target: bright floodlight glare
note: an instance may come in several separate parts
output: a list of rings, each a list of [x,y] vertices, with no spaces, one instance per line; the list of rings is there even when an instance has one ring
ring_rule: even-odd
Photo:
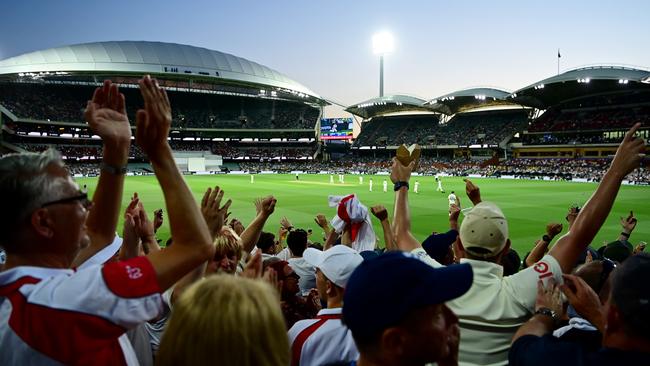
[[[394,49],[394,41],[393,37],[390,33],[386,32],[381,32],[374,35],[372,39],[373,50],[375,54],[384,54],[392,52]]]

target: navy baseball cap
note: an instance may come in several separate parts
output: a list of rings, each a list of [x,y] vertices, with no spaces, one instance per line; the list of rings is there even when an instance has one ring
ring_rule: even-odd
[[[473,277],[472,267],[468,264],[459,264],[438,268],[434,268],[408,253],[398,252],[388,252],[373,259],[365,260],[352,274],[347,284],[343,305],[343,321],[355,336],[373,335],[389,327],[399,324],[412,310],[430,305],[441,304],[461,296],[471,288]]]

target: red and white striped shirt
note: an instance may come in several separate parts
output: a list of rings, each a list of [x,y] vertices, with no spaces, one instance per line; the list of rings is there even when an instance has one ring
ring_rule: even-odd
[[[126,261],[110,263],[103,266],[94,265],[77,271],[29,266],[17,267],[0,273],[0,361],[2,365],[34,364],[43,365],[65,364],[72,365],[88,364],[99,365],[130,365],[138,363],[130,343],[125,335],[125,331],[157,316],[162,309],[161,295],[154,268],[146,257],[137,257]]]
[[[291,366],[306,365],[322,365],[342,361],[355,361],[359,358],[359,353],[352,337],[351,331],[341,322],[342,312],[342,308],[334,308],[320,310],[316,319],[309,319],[296,322],[292,328],[288,331],[291,344],[292,358]]]

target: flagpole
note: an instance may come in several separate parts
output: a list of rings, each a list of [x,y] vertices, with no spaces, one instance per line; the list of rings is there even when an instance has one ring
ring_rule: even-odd
[[[560,59],[561,57],[560,50],[558,47],[557,62],[557,75],[561,74],[560,73]]]

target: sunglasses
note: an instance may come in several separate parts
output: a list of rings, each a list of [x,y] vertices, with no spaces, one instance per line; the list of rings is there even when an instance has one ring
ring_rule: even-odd
[[[616,263],[608,258],[604,258],[601,262],[603,267],[601,273],[597,288],[600,291],[607,280],[612,271],[616,268]]]
[[[41,209],[52,205],[59,204],[64,204],[71,203],[79,201],[85,209],[89,209],[93,202],[89,200],[88,197],[87,191],[83,190],[80,190],[78,195],[57,200],[48,202],[41,205]]]

